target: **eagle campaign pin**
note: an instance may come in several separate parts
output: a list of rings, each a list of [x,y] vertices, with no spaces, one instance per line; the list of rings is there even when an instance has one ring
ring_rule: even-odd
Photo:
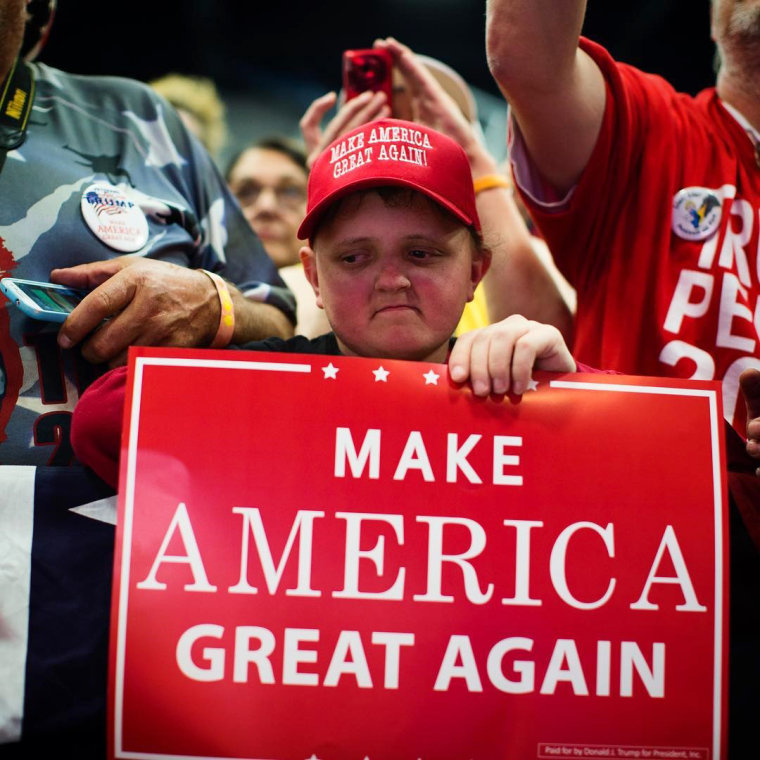
[[[686,187],[677,192],[673,197],[672,228],[674,233],[685,240],[703,241],[713,235],[717,230],[720,224],[722,213],[722,204],[717,195],[711,189],[699,187]]]
[[[134,201],[130,200],[123,190],[108,183],[94,183],[84,190],[81,200],[81,209],[84,220],[91,231],[106,245],[120,252],[133,253],[143,248],[148,240],[149,233],[147,220],[143,211]]]

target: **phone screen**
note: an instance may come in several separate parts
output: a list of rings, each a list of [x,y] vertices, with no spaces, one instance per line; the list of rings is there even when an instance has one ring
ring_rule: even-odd
[[[43,284],[27,283],[16,281],[16,286],[43,309],[64,314],[70,313],[81,301],[85,294],[69,288],[52,288]]]

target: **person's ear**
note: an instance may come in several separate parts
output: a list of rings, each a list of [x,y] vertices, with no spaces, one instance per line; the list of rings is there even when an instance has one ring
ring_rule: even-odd
[[[307,279],[311,285],[316,297],[316,302],[319,308],[324,308],[320,292],[315,253],[313,249],[309,246],[303,246],[300,250],[299,254],[304,270]]]
[[[484,277],[490,266],[491,262],[491,256],[490,251],[485,251],[481,253],[474,253],[471,265],[471,286],[468,301],[471,301],[474,297],[475,290]]]

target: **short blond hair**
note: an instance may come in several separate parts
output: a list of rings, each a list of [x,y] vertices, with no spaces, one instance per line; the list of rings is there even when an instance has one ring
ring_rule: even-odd
[[[169,101],[176,109],[186,111],[198,121],[201,130],[200,139],[212,156],[218,155],[227,138],[225,106],[213,81],[207,78],[172,73],[148,82],[153,89]]]

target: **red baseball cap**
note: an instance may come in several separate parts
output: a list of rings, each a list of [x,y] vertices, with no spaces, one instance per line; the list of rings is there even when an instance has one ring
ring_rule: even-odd
[[[310,171],[308,183],[307,213],[298,231],[299,239],[311,239],[319,220],[332,203],[357,190],[390,185],[403,186],[423,193],[451,213],[464,224],[480,230],[480,222],[477,213],[471,172],[468,159],[462,147],[446,135],[417,123],[394,119],[385,119],[368,123],[345,134],[328,146],[315,161]]]

